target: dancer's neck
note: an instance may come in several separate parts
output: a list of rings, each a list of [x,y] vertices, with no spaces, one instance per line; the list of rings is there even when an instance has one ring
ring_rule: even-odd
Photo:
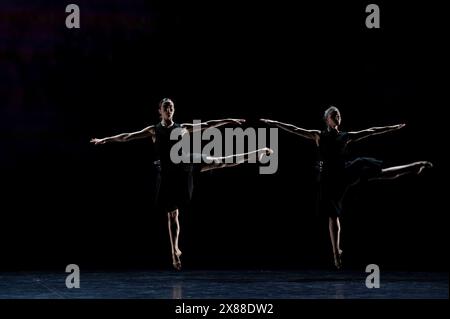
[[[174,124],[173,120],[162,120],[161,123],[162,126],[165,127],[170,127]]]
[[[335,132],[339,133],[339,129],[338,126],[333,127],[329,126],[328,126],[327,130],[330,132],[336,131]]]

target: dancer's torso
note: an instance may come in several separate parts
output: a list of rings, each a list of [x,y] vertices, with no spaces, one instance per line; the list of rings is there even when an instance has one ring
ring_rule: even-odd
[[[159,162],[162,172],[174,172],[182,169],[182,165],[173,163],[170,157],[170,152],[172,148],[178,141],[178,139],[172,140],[170,138],[172,131],[176,129],[181,129],[181,124],[173,123],[170,127],[164,126],[160,123],[155,125],[155,137],[154,141],[156,157]]]
[[[340,132],[333,130],[328,130],[320,132],[320,137],[318,149],[318,161],[320,168],[321,173],[328,174],[340,174],[345,168],[345,164],[347,152],[347,144],[349,140],[347,132]]]

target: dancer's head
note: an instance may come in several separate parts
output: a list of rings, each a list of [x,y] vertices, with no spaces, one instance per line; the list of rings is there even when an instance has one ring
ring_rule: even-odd
[[[161,100],[159,104],[159,112],[162,120],[165,121],[171,121],[175,112],[175,109],[174,104],[172,100],[168,98],[165,98]]]
[[[341,123],[341,115],[339,110],[337,107],[331,106],[324,112],[324,120],[328,128],[336,129]]]

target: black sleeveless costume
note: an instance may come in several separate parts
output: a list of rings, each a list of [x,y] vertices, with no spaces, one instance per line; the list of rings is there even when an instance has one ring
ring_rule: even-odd
[[[164,126],[159,122],[155,127],[155,151],[157,159],[154,163],[157,171],[156,192],[157,207],[165,212],[171,212],[187,204],[191,197],[193,185],[192,177],[188,164],[180,163],[175,165],[170,158],[170,149],[179,141],[170,139],[170,135],[173,130],[182,127],[178,124],[174,123],[169,127]]]
[[[356,184],[361,181],[366,181],[371,178],[378,177],[381,173],[383,162],[374,158],[368,157],[359,157],[349,161],[346,160],[347,150],[347,145],[349,141],[349,136],[347,132],[339,132],[335,130],[327,130],[320,133],[318,152],[319,159],[317,163],[318,181],[317,214],[332,217],[341,216],[342,212],[342,204],[345,194],[349,187]]]
[[[174,164],[170,158],[170,154],[171,148],[179,141],[170,139],[171,132],[175,129],[181,129],[181,125],[174,123],[169,127],[164,126],[160,123],[155,125],[155,151],[157,159],[154,163],[156,170],[156,204],[157,208],[166,212],[170,212],[180,208],[184,207],[188,204],[192,197],[194,182],[194,175],[200,171],[201,165],[197,164],[192,164],[194,158],[200,157],[204,159],[204,154],[183,154],[183,156],[189,156],[191,163],[182,163]]]

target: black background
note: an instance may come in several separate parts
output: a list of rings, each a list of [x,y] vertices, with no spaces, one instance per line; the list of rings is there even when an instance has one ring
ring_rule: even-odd
[[[1,270],[63,268],[70,263],[99,269],[166,268],[171,264],[166,216],[152,210],[152,146],[150,141],[93,146],[88,139],[137,130],[158,121],[157,104],[162,97],[171,97],[176,103],[176,121],[183,122],[231,117],[248,119],[248,126],[259,127],[258,118],[271,118],[307,128],[322,128],[321,117],[325,108],[332,104],[340,108],[343,117],[342,130],[356,130],[374,126],[408,123],[404,130],[364,140],[352,148],[353,154],[382,158],[388,166],[429,159],[436,167],[422,176],[409,176],[393,181],[376,182],[353,189],[346,198],[342,241],[347,266],[360,268],[372,262],[386,268],[404,270],[447,270],[445,242],[447,227],[442,154],[445,146],[440,129],[445,123],[444,101],[437,99],[442,87],[437,83],[441,42],[434,14],[440,8],[430,5],[410,5],[406,2],[378,2],[381,9],[381,29],[367,29],[365,7],[371,2],[317,3],[217,1],[156,2],[137,0],[96,1],[76,0],[81,10],[81,29],[66,29],[65,1],[2,1],[0,29],[0,171],[2,183],[0,225]],[[257,165],[251,164],[204,174],[198,178],[191,208],[181,212],[181,246],[185,268],[230,268],[272,269],[318,267],[330,267],[332,260],[326,220],[317,219],[314,214],[313,165],[315,146],[310,142],[280,131],[278,172],[273,175],[259,175]]]

